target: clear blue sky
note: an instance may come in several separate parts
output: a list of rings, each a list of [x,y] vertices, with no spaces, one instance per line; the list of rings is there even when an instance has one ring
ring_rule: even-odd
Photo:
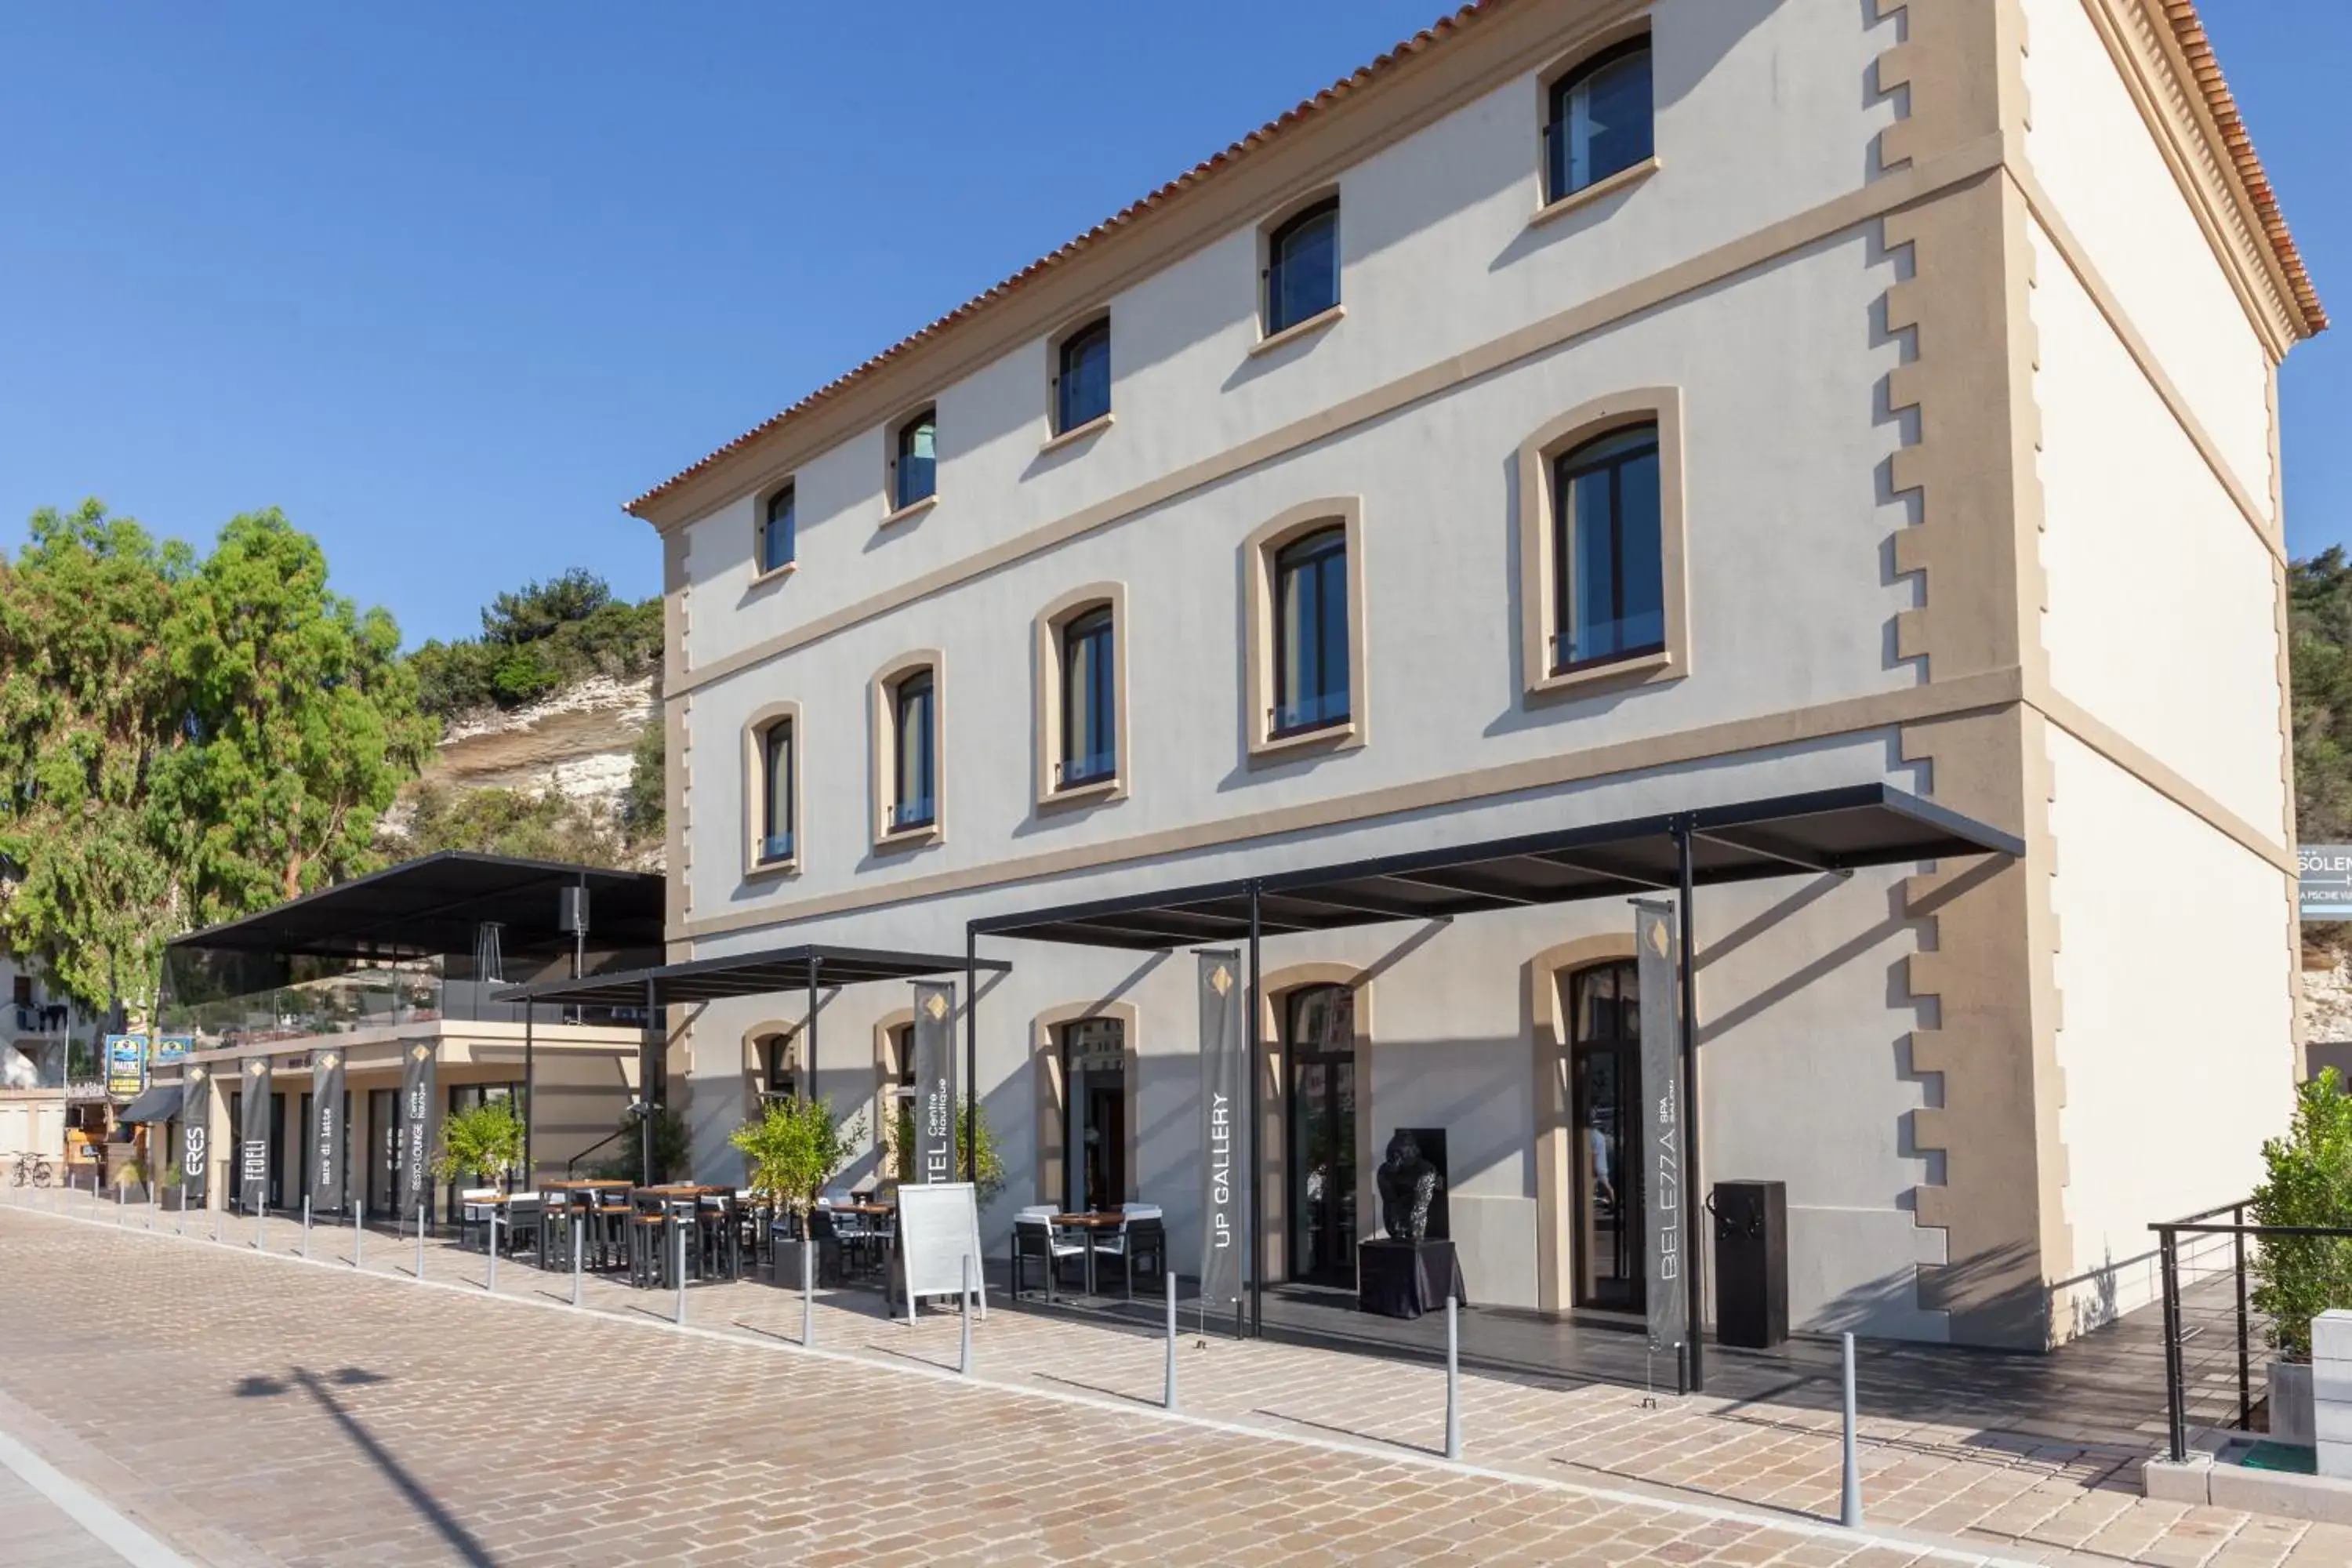
[[[204,542],[234,512],[276,504],[325,542],[341,590],[394,609],[411,642],[475,630],[477,607],[497,590],[583,563],[634,596],[657,588],[656,542],[618,504],[1430,22],[1444,0],[1190,0],[1182,8],[1073,4],[815,4],[322,5],[20,5],[0,17],[0,542],[13,547],[27,512],[94,494],[161,531]],[[2351,322],[2352,203],[2339,69],[2352,53],[2348,0],[2204,0],[2209,26],[2325,297]],[[2299,552],[2352,535],[2352,353],[2333,333],[2295,351],[2284,372],[2291,541]]]

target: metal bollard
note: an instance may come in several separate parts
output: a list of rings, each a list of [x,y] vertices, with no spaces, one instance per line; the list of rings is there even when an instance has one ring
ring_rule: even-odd
[[[585,1226],[580,1216],[575,1216],[572,1227],[572,1286],[571,1304],[576,1308],[582,1305],[583,1256],[583,1249]]]
[[[414,1277],[416,1281],[423,1282],[425,1276],[425,1211],[424,1203],[421,1199],[417,1210],[416,1249],[416,1258]]]
[[[356,1202],[352,1205],[353,1230],[353,1255],[352,1263],[355,1269],[363,1269],[363,1240],[365,1228],[363,1205]]]
[[[1463,1458],[1459,1405],[1458,1331],[1458,1303],[1450,1290],[1445,1300],[1446,1331],[1446,1389],[1444,1431],[1444,1456],[1452,1461]]]
[[[969,1376],[972,1369],[972,1347],[971,1307],[972,1292],[972,1258],[967,1252],[962,1258],[962,1289],[960,1298],[961,1327],[959,1373]]]
[[[676,1225],[677,1245],[675,1253],[676,1264],[676,1294],[674,1310],[674,1322],[680,1326],[684,1325],[686,1313],[686,1277],[687,1227],[684,1223]]]
[[[1177,1277],[1172,1266],[1165,1271],[1165,1290],[1166,1336],[1163,1407],[1171,1412],[1179,1409],[1177,1342],[1178,1334]]]
[[[300,1255],[306,1262],[310,1259],[311,1197],[305,1194],[302,1202],[302,1225],[300,1241]]]
[[[804,1349],[813,1343],[814,1316],[814,1283],[813,1257],[814,1246],[813,1238],[803,1237],[799,1244],[801,1268],[801,1291],[803,1306],[803,1331],[802,1342]]]
[[[186,1189],[184,1184],[178,1190],[179,1203],[178,1217],[175,1222],[174,1234],[184,1236],[186,1209]]]
[[[149,1205],[146,1219],[146,1228],[153,1231],[155,1219],[160,1206],[160,1194],[156,1185],[151,1182],[148,1185]]]
[[[494,1295],[497,1289],[499,1215],[497,1209],[493,1208],[489,1217],[488,1237],[488,1253],[486,1279],[486,1290]]]
[[[1856,1376],[1854,1336],[1850,1331],[1843,1334],[1843,1415],[1841,1522],[1843,1527],[1860,1529],[1864,1522],[1856,1436]]]
[[[118,1199],[118,1226],[121,1226],[126,1218],[125,1192],[124,1184],[118,1180],[116,1187]]]

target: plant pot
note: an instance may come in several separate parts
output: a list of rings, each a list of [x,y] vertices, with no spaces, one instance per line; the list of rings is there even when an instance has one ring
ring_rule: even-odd
[[[2313,1366],[2307,1363],[2271,1362],[2267,1368],[2269,1439],[2273,1442],[2300,1447],[2316,1447]]]

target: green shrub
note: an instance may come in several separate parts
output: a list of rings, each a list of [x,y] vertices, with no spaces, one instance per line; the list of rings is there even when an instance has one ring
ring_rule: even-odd
[[[731,1144],[745,1155],[749,1186],[782,1214],[789,1214],[797,1220],[808,1213],[830,1179],[847,1163],[865,1131],[863,1111],[840,1125],[834,1122],[830,1100],[776,1099],[768,1102],[761,1116],[746,1122],[730,1136]]]
[[[641,1120],[634,1114],[623,1115],[614,1142],[607,1146],[615,1152],[591,1167],[588,1174],[597,1180],[643,1183]],[[690,1139],[688,1126],[681,1111],[666,1108],[656,1110],[653,1121],[654,1160],[657,1172],[666,1175],[688,1169]]]
[[[2246,1207],[2250,1223],[2261,1226],[2352,1226],[2352,1103],[2336,1069],[2328,1068],[2299,1088],[2294,1113],[2287,1136],[2266,1141],[2262,1151],[2268,1173]],[[2288,1361],[2308,1361],[2310,1319],[2330,1309],[2352,1308],[2352,1237],[2263,1237],[2252,1265],[2253,1306],[2269,1319],[2266,1341]]]
[[[1001,1193],[1005,1182],[1002,1160],[983,1109],[968,1095],[962,1096],[954,1155],[954,1172],[959,1180],[966,1168],[966,1130],[974,1133],[977,1152],[975,1187],[978,1203],[984,1206]],[[908,1165],[914,1142],[914,1111],[912,1100],[900,1101],[884,1154],[884,1168],[898,1181],[913,1180]]]
[[[513,1100],[499,1098],[449,1115],[442,1123],[439,1151],[431,1163],[435,1174],[445,1183],[470,1174],[485,1181],[501,1182],[521,1168],[526,1129]]]

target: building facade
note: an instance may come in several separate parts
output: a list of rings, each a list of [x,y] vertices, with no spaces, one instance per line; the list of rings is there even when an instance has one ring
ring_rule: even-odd
[[[2246,1191],[2294,1079],[2295,942],[2275,366],[2325,320],[2189,8],[2153,1],[1492,0],[1471,6],[632,503],[666,551],[671,959],[723,957],[803,941],[957,952],[969,922],[1038,907],[1854,784],[1891,783],[2023,839],[2025,855],[1733,887],[1697,906],[1700,1177],[1788,1183],[1791,1317],[1801,1327],[2040,1348],[2150,1299],[2149,1221]],[[1344,1282],[1372,1221],[1377,1151],[1400,1126],[1444,1132],[1450,1215],[1474,1301],[1560,1311],[1638,1306],[1637,1191],[1622,1191],[1630,912],[1612,900],[1273,942],[1260,1018],[1262,1268],[1268,1280]],[[1190,960],[1024,943],[982,990],[977,1089],[1009,1173],[991,1234],[1023,1203],[1163,1202],[1181,1261],[1197,1247],[1200,1102]],[[827,994],[813,1065],[799,997],[715,1005],[677,1024],[669,1066],[706,1174],[763,1092],[816,1090],[876,1129],[895,1114],[908,999],[869,987]]]
[[[47,1161],[61,1182],[69,1118],[69,1096],[78,1090],[103,1125],[103,1085],[94,1051],[99,1022],[52,988],[36,968],[0,949],[0,1156],[28,1153]]]

